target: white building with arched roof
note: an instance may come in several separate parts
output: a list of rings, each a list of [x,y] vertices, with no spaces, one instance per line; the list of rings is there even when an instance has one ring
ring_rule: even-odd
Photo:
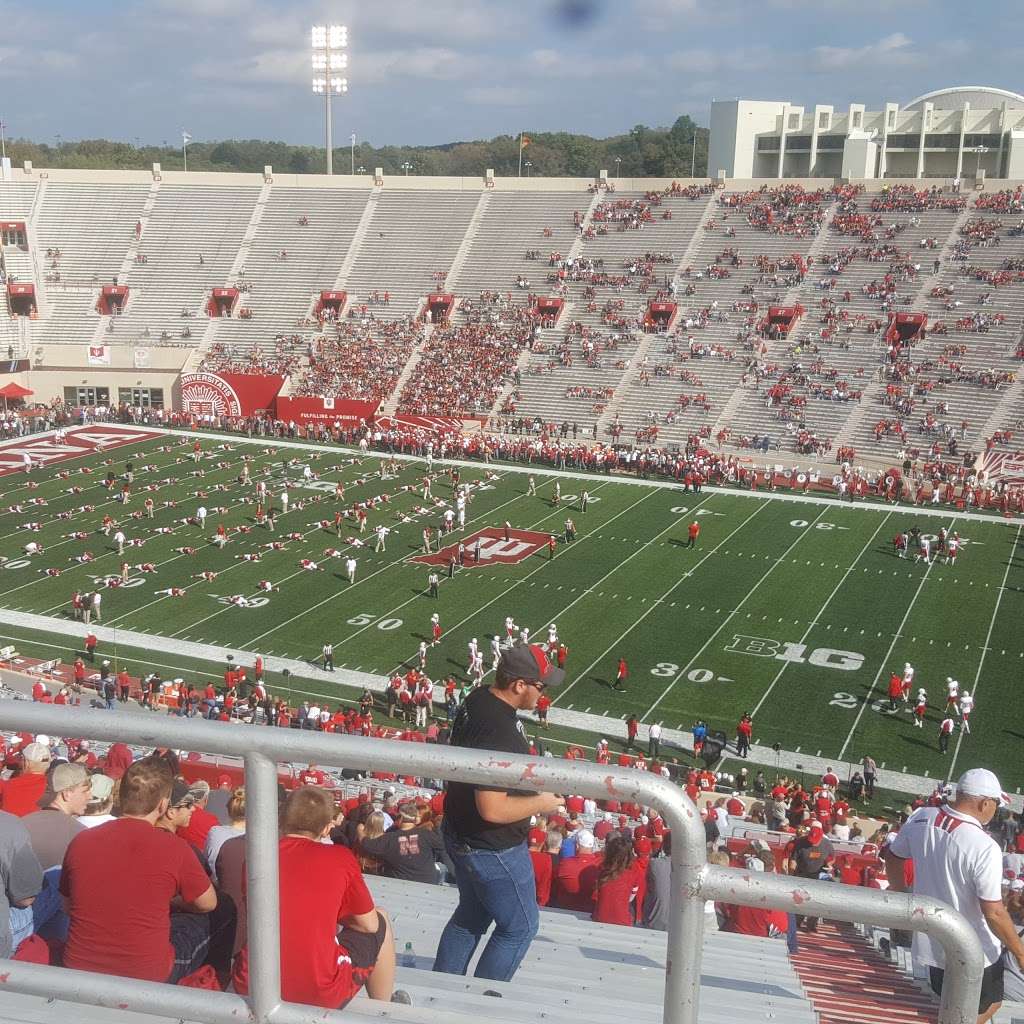
[[[979,174],[997,178],[1024,179],[1024,95],[999,88],[968,86],[942,89],[927,93],[905,105],[887,102],[882,110],[870,111],[862,104],[851,104],[844,110],[821,104],[810,110],[787,102],[732,100],[712,102],[709,175],[731,178],[787,178],[828,177],[875,178],[974,178]]]

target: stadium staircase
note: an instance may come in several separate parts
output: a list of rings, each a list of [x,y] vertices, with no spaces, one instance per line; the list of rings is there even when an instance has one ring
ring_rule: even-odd
[[[372,223],[382,191],[381,186],[374,186],[367,197],[360,217],[343,260],[339,268],[331,290],[346,290],[348,278],[360,254],[363,242],[366,237]]]
[[[852,925],[823,921],[814,937],[803,932],[799,933],[800,951],[789,956],[805,993],[818,1015],[819,1024],[924,1024],[935,1021],[938,1005],[937,1000],[920,986],[895,963],[881,954]]]
[[[486,214],[492,193],[485,189],[481,194],[466,230],[464,237],[448,271],[443,290],[453,294],[458,294],[461,274],[475,240],[479,234],[483,219]]]
[[[398,410],[400,396],[405,385],[412,375],[424,352],[436,325],[428,322],[424,324],[422,338],[417,342],[396,381],[395,386],[382,407],[381,416],[394,416]]]
[[[607,433],[626,397],[627,393],[631,387],[639,387],[639,377],[641,372],[648,367],[648,352],[651,346],[653,335],[642,332],[634,332],[639,342],[630,362],[629,370],[625,373],[603,412],[598,418],[595,428],[595,437],[600,437]]]

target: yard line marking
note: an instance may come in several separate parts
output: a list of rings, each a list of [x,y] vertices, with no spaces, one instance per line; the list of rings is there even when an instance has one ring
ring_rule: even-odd
[[[350,593],[352,589],[397,565],[406,562],[411,555],[405,553],[400,558],[390,562],[374,572],[360,579],[353,585],[338,591],[314,605],[253,638],[242,642],[239,646],[243,649],[251,648],[255,643],[319,608],[344,594]],[[493,515],[510,504],[529,496],[524,492],[514,496],[488,512],[482,514],[480,518]],[[462,530],[456,529],[447,535],[448,543],[458,534],[464,534],[471,529],[471,524],[467,524]],[[550,510],[544,518],[548,518],[555,512]],[[332,644],[337,648],[344,640]],[[481,528],[473,525],[472,530]]]
[[[982,655],[980,659],[971,693],[976,700],[982,672],[1003,595],[1010,570],[1021,534],[1021,526],[1018,526],[1008,558],[1006,567],[986,637]],[[961,728],[947,775],[947,780],[955,777],[955,768],[963,740],[964,732]]]
[[[476,470],[482,467],[497,468],[510,473],[586,481],[601,479],[632,486],[687,493],[686,487],[673,480],[643,479],[624,473],[605,476],[595,473],[541,466],[533,464],[521,465],[513,463],[445,458],[434,458],[434,466],[453,466]],[[778,501],[824,506],[828,508],[860,508],[881,512],[890,512],[894,507],[888,502],[861,499],[854,503],[840,503],[835,497],[816,497],[808,494],[780,493],[704,483],[699,493],[730,495],[767,502]],[[257,438],[250,442],[240,435],[208,431],[197,431],[155,427],[148,428],[155,432],[203,439],[229,441],[236,444],[257,443]],[[271,443],[277,449],[291,448],[302,451],[353,452],[357,450],[338,446],[281,439],[261,439],[259,443]],[[1002,525],[1024,525],[1024,518],[1019,516],[1005,517],[963,511],[956,516],[959,520]],[[425,458],[405,453],[369,451],[359,454],[363,459],[394,460],[423,464]],[[950,511],[942,507],[899,505],[897,509],[904,512],[912,511],[917,516],[946,517]]]
[[[881,521],[876,529],[857,556],[845,572],[839,582],[814,617],[815,620],[824,613],[857,564],[873,543],[878,534],[891,516],[891,511]],[[782,667],[751,712],[751,717],[754,717],[763,705],[785,672],[790,662],[784,662]],[[812,621],[800,641],[801,644],[805,643],[816,625],[816,621]]]
[[[511,586],[501,594],[485,604],[478,607],[461,621],[448,629],[449,633],[458,629],[496,601],[506,596],[512,590],[531,577],[535,573],[539,571],[551,560],[547,560],[516,583]],[[609,523],[614,521],[634,508],[650,495],[646,494],[631,505],[624,509],[608,520]],[[410,599],[387,614],[391,614],[395,611],[407,604],[417,599],[421,594],[415,597]],[[407,664],[407,661],[403,661],[394,669],[388,673],[389,676],[402,667]],[[579,538],[579,543],[588,539],[599,539],[591,535],[585,535]],[[531,630],[530,635],[533,636],[539,633],[543,633],[543,626],[536,630]],[[678,522],[672,522],[670,529],[679,526]],[[594,490],[598,490],[606,484],[602,483],[597,486]],[[630,558],[639,553],[643,549],[638,549]],[[582,596],[571,603],[573,604],[582,599]],[[572,548],[564,549],[563,552],[564,553]],[[362,627],[363,630],[369,627]],[[625,564],[623,562],[618,565]],[[623,560],[628,562],[628,559]],[[562,557],[560,555],[556,557]],[[485,675],[489,673],[485,672]],[[571,607],[572,605],[567,606]]]
[[[726,617],[721,624],[681,669],[650,708],[641,716],[641,721],[645,720],[660,704],[667,695],[679,682],[692,667],[701,654],[706,650],[728,624],[736,613],[785,559],[785,555],[793,551],[800,541],[812,533],[811,529],[826,512],[823,508],[811,523],[809,528],[797,531],[797,536],[793,542],[787,549],[783,557],[774,561],[771,566],[745,595],[735,610]]]
[[[703,563],[715,553],[768,505],[765,503],[760,505],[738,526],[697,562],[695,566],[684,574],[660,597],[658,601],[663,601],[686,580],[690,578]],[[566,687],[554,698],[555,702],[561,699],[602,660],[658,606],[653,602],[646,611],[638,618],[596,659]]]
[[[934,558],[929,562],[926,570],[911,601],[892,641],[881,663],[878,671],[859,709],[852,727],[838,755],[837,760],[843,760],[847,749],[854,735],[865,710],[869,705],[873,693],[882,675],[887,669],[893,651],[907,623],[918,598],[924,587],[936,562]],[[947,532],[952,529],[959,517],[954,517],[948,525]]]

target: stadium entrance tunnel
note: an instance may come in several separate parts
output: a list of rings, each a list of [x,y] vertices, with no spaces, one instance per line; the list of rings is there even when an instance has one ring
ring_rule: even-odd
[[[207,306],[207,311],[210,317],[230,317],[239,297],[239,290],[230,287],[213,288]]]
[[[905,346],[924,338],[928,319],[925,313],[896,313],[891,315],[885,337],[886,344]]]
[[[327,315],[340,320],[347,302],[347,291],[324,290],[320,292],[319,298],[314,308],[314,316],[322,321]]]
[[[129,294],[129,286],[119,285],[108,285],[103,287],[96,305],[97,311],[102,315],[114,315],[122,313],[127,305]]]
[[[557,297],[539,297],[532,311],[534,315],[542,318],[546,321],[548,326],[554,326],[564,306],[564,300]]]
[[[769,306],[768,315],[761,319],[759,326],[760,333],[767,338],[787,337],[805,311],[800,304],[792,306]]]
[[[644,330],[649,333],[670,331],[677,313],[677,304],[673,302],[653,301],[649,303],[643,322]]]
[[[7,287],[8,301],[11,315],[31,317],[37,313],[35,286],[29,283],[9,283]]]
[[[454,295],[450,293],[433,293],[428,296],[427,307],[430,322],[436,324],[442,324],[447,322],[454,307]]]
[[[0,222],[0,246],[16,246],[25,250],[28,246],[26,226],[24,221]]]

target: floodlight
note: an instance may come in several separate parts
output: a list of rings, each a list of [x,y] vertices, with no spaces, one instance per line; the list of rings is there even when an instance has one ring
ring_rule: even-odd
[[[311,32],[312,51],[311,66],[314,73],[312,80],[312,92],[325,98],[325,138],[327,173],[333,174],[331,95],[348,92],[348,80],[337,73],[348,67],[348,55],[340,51],[348,46],[347,26],[334,24],[313,26]]]

